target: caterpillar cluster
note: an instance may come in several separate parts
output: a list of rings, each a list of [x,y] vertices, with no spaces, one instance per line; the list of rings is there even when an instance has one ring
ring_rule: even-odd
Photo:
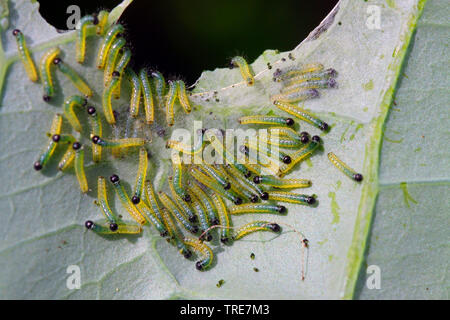
[[[245,161],[241,163],[236,160],[234,153],[224,142],[228,138],[224,130],[204,129],[197,131],[197,141],[190,145],[174,140],[167,140],[166,147],[172,150],[172,174],[169,178],[169,194],[162,191],[156,193],[152,183],[147,177],[149,160],[144,137],[120,137],[117,121],[119,115],[113,108],[113,99],[121,96],[121,83],[125,76],[131,86],[129,114],[127,118],[138,123],[141,100],[144,107],[144,118],[147,125],[155,124],[155,107],[164,110],[167,126],[174,126],[174,105],[177,100],[187,115],[193,110],[185,84],[182,80],[165,81],[164,77],[159,71],[152,71],[150,76],[145,68],[136,73],[129,65],[131,54],[122,35],[125,31],[121,24],[116,23],[107,28],[108,12],[103,10],[97,14],[83,17],[78,23],[76,39],[76,61],[81,64],[85,61],[86,39],[90,27],[103,39],[97,55],[96,65],[99,70],[104,70],[102,101],[102,114],[87,101],[93,94],[92,90],[82,77],[60,58],[61,52],[59,48],[51,48],[43,54],[38,68],[43,88],[43,100],[47,102],[51,100],[55,92],[51,69],[56,68],[69,79],[81,94],[68,97],[64,100],[63,114],[55,114],[48,136],[49,141],[44,151],[34,164],[34,169],[39,170],[46,166],[58,147],[65,147],[66,151],[58,165],[59,170],[64,171],[73,166],[82,193],[89,192],[85,171],[85,151],[89,146],[83,145],[71,134],[62,134],[63,116],[74,130],[82,134],[82,126],[77,115],[84,110],[89,119],[92,159],[96,164],[102,161],[104,149],[108,149],[115,155],[126,155],[134,148],[139,148],[139,164],[132,196],[129,196],[117,174],[111,174],[109,181],[125,209],[135,221],[125,221],[111,209],[107,196],[107,179],[101,176],[97,177],[97,204],[106,219],[98,221],[86,221],[85,226],[96,233],[105,234],[140,234],[144,225],[152,225],[159,233],[175,246],[184,257],[190,258],[193,250],[202,258],[195,263],[198,270],[209,269],[214,258],[213,251],[206,242],[213,240],[213,229],[219,228],[221,243],[230,243],[258,231],[280,232],[282,223],[267,221],[254,221],[239,227],[233,227],[232,216],[243,214],[287,214],[287,208],[279,203],[283,202],[311,206],[316,205],[316,197],[284,190],[311,187],[312,181],[304,179],[283,179],[298,163],[306,159],[322,146],[322,139],[305,131],[299,133],[293,129],[295,122],[293,118],[275,115],[254,115],[242,117],[238,120],[241,125],[267,126],[267,134],[258,136],[259,141],[268,146],[289,150],[274,154],[271,149],[248,138],[239,148]],[[336,87],[336,70],[324,68],[323,64],[313,63],[296,68],[278,69],[273,73],[273,81],[283,84],[280,93],[270,97],[270,101],[281,110],[324,131],[330,130],[328,124],[295,104],[300,101],[319,97],[319,89]],[[20,56],[30,80],[38,82],[38,74],[21,32],[16,29],[12,32],[16,39]],[[186,164],[181,161],[182,156],[192,157],[203,152],[208,145],[224,159],[226,163],[200,164]],[[231,67],[238,67],[245,83],[251,87],[255,82],[255,78],[249,66],[243,57],[234,57],[231,62]],[[328,153],[329,160],[345,174],[357,182],[362,181],[362,175],[352,170],[333,154]],[[115,135],[112,139],[105,137],[103,116]],[[295,230],[300,235],[302,248],[308,248],[308,240],[299,232]],[[257,158],[252,158],[252,151],[258,152]],[[183,231],[193,235],[186,236]]]

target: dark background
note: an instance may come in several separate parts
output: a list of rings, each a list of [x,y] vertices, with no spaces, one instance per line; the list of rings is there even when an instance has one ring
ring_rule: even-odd
[[[133,59],[136,67],[146,66],[156,68],[167,76],[178,76],[184,79],[189,85],[196,81],[202,71],[228,66],[230,58],[236,55],[242,55],[251,63],[266,49],[290,50],[297,46],[325,17],[336,4],[338,0],[276,0],[265,2],[260,0],[170,1],[134,0],[120,20],[127,28],[127,39],[133,51]],[[81,16],[95,12],[102,8],[112,9],[122,1],[103,0],[79,1],[75,0],[40,0],[40,14],[51,24],[61,30],[67,30],[66,21],[70,14],[66,13],[67,7],[73,4],[80,6]]]

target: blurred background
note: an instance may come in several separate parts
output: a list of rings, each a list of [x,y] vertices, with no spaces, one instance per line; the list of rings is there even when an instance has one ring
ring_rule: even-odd
[[[126,37],[133,52],[135,67],[145,66],[158,69],[167,77],[181,77],[190,85],[195,82],[203,70],[213,70],[217,67],[226,67],[233,56],[242,54],[250,64],[266,49],[290,50],[297,46],[326,16],[336,4],[338,0],[317,0],[313,1],[291,0],[264,1],[258,0],[194,1],[166,1],[134,0],[120,20],[127,28]],[[103,8],[112,9],[122,1],[104,0],[79,1],[73,0],[40,0],[40,12],[47,22],[60,30],[67,30],[67,20],[71,14],[66,12],[69,5],[79,5],[82,15],[94,13]]]

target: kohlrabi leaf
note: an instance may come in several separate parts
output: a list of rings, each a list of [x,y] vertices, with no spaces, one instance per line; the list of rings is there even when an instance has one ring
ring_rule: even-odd
[[[449,90],[450,81],[446,71],[449,67],[448,50],[450,25],[448,19],[450,9],[445,1],[428,1],[417,24],[417,29],[411,42],[406,64],[401,73],[394,101],[385,124],[384,138],[382,143],[379,176],[379,193],[375,208],[373,225],[369,238],[369,248],[364,266],[377,265],[380,273],[380,289],[370,289],[366,284],[366,273],[364,267],[356,296],[363,299],[448,299],[449,278],[448,262],[450,258],[449,214],[450,210],[449,189],[450,159],[449,144],[449,129],[450,121],[448,112]]]
[[[274,69],[314,62],[319,62],[338,71],[338,88],[321,91],[321,97],[301,104],[320,116],[333,127],[327,135],[301,122],[300,129],[323,137],[324,149],[302,164],[289,177],[310,178],[314,185],[304,193],[317,194],[318,207],[288,205],[288,216],[264,216],[265,220],[273,220],[296,227],[310,240],[306,280],[300,280],[301,256],[299,237],[286,226],[280,237],[261,232],[227,247],[213,242],[216,259],[213,267],[204,273],[195,270],[194,263],[185,259],[152,229],[146,228],[142,236],[99,236],[85,229],[84,220],[101,218],[101,212],[94,204],[97,175],[119,174],[129,192],[134,181],[137,168],[137,153],[121,159],[110,157],[100,165],[94,165],[88,156],[86,170],[91,191],[86,195],[81,194],[73,172],[63,174],[57,171],[55,159],[41,172],[34,171],[32,166],[48,139],[46,135],[54,113],[61,112],[63,98],[78,92],[61,74],[56,73],[57,94],[50,104],[42,102],[42,84],[29,82],[18,56],[11,32],[14,28],[22,29],[36,63],[46,49],[58,45],[64,53],[63,59],[78,71],[96,91],[90,102],[100,107],[104,73],[95,68],[95,58],[99,45],[98,36],[88,37],[86,64],[75,63],[75,32],[59,34],[41,18],[34,1],[9,1],[9,13],[2,12],[2,47],[0,51],[0,82],[1,88],[0,119],[0,173],[2,181],[0,188],[0,298],[143,299],[169,299],[184,298],[259,299],[350,298],[354,296],[358,276],[366,274],[363,260],[373,212],[377,212],[372,237],[379,235],[382,245],[372,238],[367,262],[380,265],[386,291],[402,279],[395,277],[411,263],[404,259],[424,253],[430,256],[428,268],[438,267],[439,250],[445,250],[445,229],[432,235],[434,239],[428,247],[427,236],[433,229],[427,226],[426,214],[435,226],[444,225],[449,202],[440,202],[439,194],[445,192],[448,170],[444,148],[435,153],[448,133],[440,115],[445,112],[446,78],[433,78],[433,71],[445,66],[445,28],[441,27],[446,16],[438,5],[430,6],[417,34],[412,51],[406,52],[425,1],[341,1],[317,29],[291,52],[265,51],[251,66],[256,75],[255,86],[247,87],[242,81],[238,70],[220,69],[203,72],[190,98],[196,109],[188,116],[178,109],[174,128],[192,130],[194,120],[201,120],[207,128],[238,128],[236,119],[242,114],[283,113],[270,104],[269,95],[279,92],[280,86],[271,80]],[[165,126],[164,114],[158,111],[157,124],[146,130],[151,155],[150,176],[158,190],[165,189],[171,169],[164,139],[155,133]],[[326,155],[330,151],[335,152],[352,167],[364,174],[364,180],[360,185],[345,177],[331,165]],[[69,289],[66,284],[68,266],[77,265],[81,272],[81,289]],[[414,281],[404,286],[416,287],[430,281],[441,289],[446,275],[418,280],[408,274]],[[399,77],[402,78],[394,107],[385,123]],[[127,92],[115,105],[118,110],[126,110],[129,96]],[[404,232],[402,247],[412,251],[395,250],[397,232]],[[433,54],[421,50],[417,37],[422,34],[424,44],[433,46]],[[117,198],[111,194],[112,209],[126,215]],[[120,16],[129,1],[125,1],[112,15],[111,23]],[[234,225],[262,217],[233,217]],[[405,186],[413,199],[406,208],[403,200]],[[429,41],[439,31],[442,37],[442,42]],[[394,255],[400,262],[392,268],[384,263],[392,262]],[[380,293],[362,290],[361,298]],[[401,73],[404,57],[409,57],[405,73]],[[87,127],[81,138],[83,143],[88,143]],[[402,229],[401,220],[410,221],[406,229]],[[411,165],[422,159],[425,166]],[[226,281],[220,288],[215,285],[220,280]],[[391,221],[400,224],[397,228],[390,225]],[[166,128],[166,140],[172,131]],[[386,139],[402,141],[391,144]],[[398,116],[394,108],[403,110]],[[423,127],[424,141],[419,135]],[[393,288],[388,294],[395,296]]]

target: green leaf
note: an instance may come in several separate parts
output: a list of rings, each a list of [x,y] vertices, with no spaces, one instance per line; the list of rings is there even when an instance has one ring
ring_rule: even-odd
[[[447,51],[448,47],[449,22],[447,18],[450,11],[445,1],[428,1],[422,15],[418,22],[406,64],[401,74],[393,105],[386,121],[379,173],[379,195],[376,203],[373,226],[369,239],[370,247],[365,261],[365,265],[377,265],[380,269],[382,287],[378,290],[369,290],[365,283],[365,275],[358,285],[357,297],[364,299],[448,299],[449,282],[447,265],[450,257],[448,228],[449,224],[450,201],[448,196],[450,165],[448,160],[450,156],[449,150],[445,147],[450,141],[448,128],[450,124],[448,115],[449,85],[449,77],[442,70],[448,70],[449,64]]]
[[[176,128],[191,128],[195,119],[203,121],[207,127],[237,128],[236,118],[244,113],[279,112],[270,104],[269,96],[280,89],[271,79],[273,69],[307,62],[320,62],[339,71],[338,89],[323,90],[320,98],[303,103],[333,126],[329,134],[322,135],[325,152],[319,152],[297,169],[291,176],[312,179],[313,187],[306,192],[318,194],[319,207],[288,206],[289,214],[285,217],[271,216],[267,219],[291,225],[303,232],[310,242],[306,281],[300,281],[301,252],[298,236],[286,227],[280,237],[258,234],[228,246],[213,245],[217,262],[208,272],[197,272],[192,262],[184,259],[153,230],[146,228],[141,237],[101,237],[84,229],[83,222],[88,219],[98,219],[102,215],[94,203],[96,176],[118,173],[124,181],[133,183],[137,167],[136,153],[122,160],[111,158],[99,167],[88,162],[88,183],[94,190],[81,196],[74,174],[57,172],[54,161],[41,173],[36,173],[31,166],[47,141],[45,133],[55,112],[60,112],[63,98],[78,93],[63,76],[57,74],[58,94],[50,105],[41,101],[42,87],[28,80],[18,57],[10,30],[21,28],[37,62],[45,49],[58,45],[65,54],[64,60],[72,66],[93,86],[96,93],[90,102],[99,107],[103,73],[95,69],[94,62],[99,43],[95,36],[88,38],[87,61],[82,67],[74,61],[74,32],[59,34],[40,17],[35,3],[18,0],[9,6],[9,28],[2,33],[2,47],[0,51],[0,83],[2,91],[0,109],[0,172],[3,182],[0,188],[0,298],[143,298],[148,299],[211,298],[236,299],[349,298],[354,295],[358,275],[364,275],[363,258],[378,190],[374,236],[379,222],[383,238],[392,239],[395,232],[386,232],[385,222],[379,220],[379,211],[398,218],[420,213],[431,207],[444,210],[449,204],[436,204],[409,183],[440,180],[445,164],[445,152],[435,153],[431,145],[421,144],[423,157],[429,165],[414,176],[407,165],[414,155],[410,144],[417,141],[415,121],[430,119],[430,137],[440,114],[437,108],[430,114],[420,107],[413,94],[424,87],[431,97],[436,84],[444,92],[445,79],[435,83],[423,76],[425,61],[436,58],[411,51],[408,55],[416,75],[410,84],[402,78],[396,98],[398,106],[413,107],[398,123],[393,110],[385,123],[410,40],[425,1],[341,1],[318,28],[293,51],[294,61],[288,59],[288,52],[265,51],[252,65],[257,80],[253,88],[242,85],[239,70],[220,69],[204,72],[196,84],[192,98],[197,110],[187,117],[177,111]],[[170,169],[165,141],[153,132],[150,150],[152,155],[151,176],[158,190],[164,189]],[[329,151],[335,152],[352,167],[363,172],[365,179],[361,185],[353,183],[331,166],[326,156]],[[81,269],[81,290],[68,290],[66,268],[77,264]],[[407,182],[409,192],[417,204],[410,200],[410,209],[399,209],[399,182]],[[372,262],[371,252],[382,257],[378,265],[395,255],[389,246],[371,245],[367,262]],[[380,30],[367,27],[368,5],[376,5],[381,15]],[[397,140],[388,129],[399,130],[399,123],[404,129],[401,143],[390,146],[384,141],[381,156],[379,150],[384,136],[392,140]],[[446,16],[435,3],[427,20],[432,25]],[[396,273],[408,263],[404,260],[393,268],[390,280],[395,281]],[[232,219],[235,226],[253,218],[247,216]],[[123,213],[118,199],[112,198],[113,209]],[[116,20],[130,1],[126,1],[113,15]],[[321,132],[301,123],[301,128],[317,135]],[[445,106],[445,96],[433,96],[435,102]],[[438,246],[446,243],[444,234],[432,244]],[[126,94],[116,105],[120,108],[128,102]],[[442,31],[437,24],[436,30],[426,29],[430,35]],[[437,50],[444,64],[445,50]],[[443,138],[446,131],[443,124],[438,134]],[[409,154],[408,158],[397,149],[403,147]],[[215,285],[222,279],[226,282],[219,288]],[[162,112],[159,124],[165,124]],[[425,183],[430,192],[434,185]],[[84,131],[82,143],[88,142]],[[361,297],[371,294],[362,290]],[[274,67],[267,70],[268,61]]]

